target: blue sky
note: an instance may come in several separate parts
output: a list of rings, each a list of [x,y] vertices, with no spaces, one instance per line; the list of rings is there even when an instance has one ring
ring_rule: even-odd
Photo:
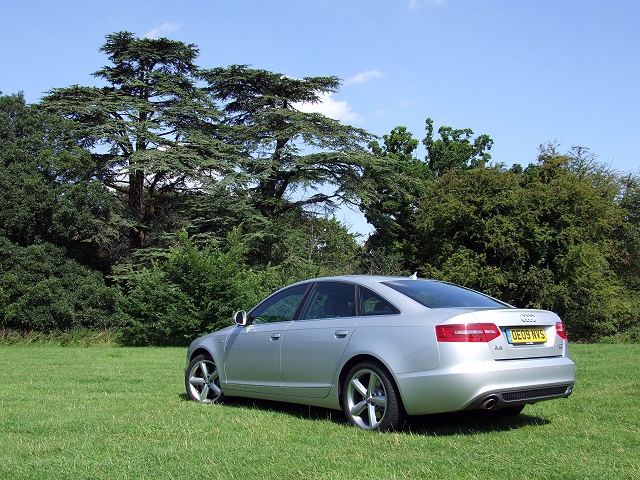
[[[0,0],[0,91],[7,94],[23,91],[28,102],[36,102],[49,88],[97,84],[90,74],[108,63],[106,56],[98,51],[107,34],[126,29],[140,36],[164,36],[200,47],[199,66],[212,67],[242,63],[296,77],[335,75],[345,80],[340,92],[328,98],[322,108],[329,115],[380,136],[403,124],[418,140],[424,137],[424,119],[432,117],[437,127],[471,128],[476,134],[488,134],[494,139],[493,161],[509,164],[534,162],[539,144],[556,141],[564,151],[575,145],[588,147],[602,162],[621,172],[640,172],[640,154],[636,142],[640,128],[640,2],[632,0],[605,1],[577,0],[187,0],[178,1]],[[354,218],[355,230],[366,230]]]

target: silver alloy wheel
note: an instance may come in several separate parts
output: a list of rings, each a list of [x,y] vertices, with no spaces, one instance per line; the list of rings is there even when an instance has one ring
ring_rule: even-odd
[[[214,403],[221,397],[223,393],[219,385],[219,373],[215,364],[211,359],[203,358],[192,365],[188,374],[188,386],[190,397],[195,400],[205,403]]]
[[[382,379],[372,370],[365,368],[359,370],[350,378],[346,395],[347,407],[355,423],[360,427],[366,429],[375,429],[383,419],[387,409],[387,393]]]

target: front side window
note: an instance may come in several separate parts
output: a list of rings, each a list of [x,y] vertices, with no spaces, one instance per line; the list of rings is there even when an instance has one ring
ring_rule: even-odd
[[[287,289],[279,293],[268,298],[252,310],[249,317],[249,321],[254,324],[280,322],[292,320],[294,314],[309,285],[299,285]]]
[[[302,317],[304,319],[331,318],[356,316],[355,285],[351,284],[334,282],[320,282],[315,285],[309,297],[308,305]]]

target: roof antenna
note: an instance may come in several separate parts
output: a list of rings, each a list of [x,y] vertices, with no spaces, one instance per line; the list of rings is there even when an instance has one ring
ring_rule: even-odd
[[[413,273],[410,277],[410,279],[415,280],[417,280],[418,276],[417,278],[417,271]]]

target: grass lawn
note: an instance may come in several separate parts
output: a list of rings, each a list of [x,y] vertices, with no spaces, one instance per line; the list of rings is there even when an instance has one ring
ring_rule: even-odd
[[[0,346],[0,478],[20,479],[99,478],[315,478],[389,479],[394,478],[480,479],[640,479],[640,345],[573,345],[571,352],[577,364],[577,382],[572,397],[528,406],[520,416],[497,420],[478,413],[450,414],[413,418],[402,433],[371,433],[348,426],[341,412],[253,400],[234,400],[224,405],[205,405],[187,401],[183,387],[184,349],[100,347],[64,347],[48,345]]]

